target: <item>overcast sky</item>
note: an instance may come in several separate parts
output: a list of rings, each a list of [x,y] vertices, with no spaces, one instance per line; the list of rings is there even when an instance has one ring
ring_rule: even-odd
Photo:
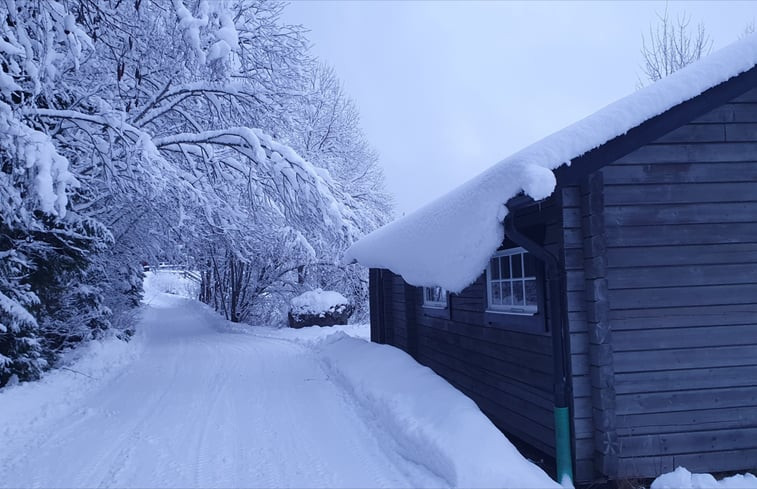
[[[308,27],[314,53],[335,68],[348,94],[358,103],[366,136],[379,152],[390,192],[395,195],[397,216],[429,202],[512,153],[634,91],[641,74],[640,40],[657,13],[665,10],[665,2],[527,2],[440,2],[294,1],[285,10],[284,21]],[[693,25],[701,21],[714,42],[714,50],[736,40],[757,14],[757,2],[669,2],[670,14],[689,13]]]

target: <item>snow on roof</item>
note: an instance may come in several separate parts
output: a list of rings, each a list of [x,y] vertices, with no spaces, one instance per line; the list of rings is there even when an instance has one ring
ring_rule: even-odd
[[[448,193],[410,214],[394,221],[364,237],[346,251],[344,262],[357,262],[369,268],[385,268],[403,276],[408,283],[418,286],[440,286],[453,292],[459,292],[478,278],[491,256],[502,243],[504,234],[503,221],[507,214],[506,201],[522,192],[537,200],[545,199],[554,191],[556,180],[552,170],[580,156],[652,118],[757,65],[757,34],[753,34],[609,105],[595,113],[519,151]]]

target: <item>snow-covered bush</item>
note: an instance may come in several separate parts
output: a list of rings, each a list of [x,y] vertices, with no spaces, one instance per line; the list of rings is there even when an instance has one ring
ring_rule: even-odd
[[[316,289],[304,293],[291,299],[291,305],[288,317],[290,327],[316,326],[345,325],[355,309],[344,296],[335,291],[325,291],[321,289]]]

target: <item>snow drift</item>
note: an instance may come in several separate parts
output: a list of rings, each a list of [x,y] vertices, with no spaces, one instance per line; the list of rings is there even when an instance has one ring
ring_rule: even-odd
[[[652,489],[757,489],[757,477],[751,474],[739,474],[717,480],[710,474],[694,474],[682,467],[678,467],[675,471],[661,475],[653,481],[650,487]]]
[[[560,487],[539,468],[524,458],[482,413],[474,402],[458,391],[428,368],[419,365],[410,356],[395,348],[352,338],[342,333],[336,333],[324,339],[316,348],[333,376],[363,408],[374,416],[381,427],[390,433],[403,457],[427,467],[454,487],[498,487],[541,488]]]
[[[37,431],[46,425],[57,422],[66,422],[67,418],[85,396],[100,386],[106,384],[141,355],[143,344],[143,336],[139,332],[129,343],[112,335],[100,340],[94,340],[75,350],[70,351],[61,360],[61,365],[44,375],[40,381],[26,382],[0,389],[0,437],[3,441],[0,445],[0,460],[9,456],[15,447],[24,446],[37,435]]]
[[[403,276],[407,282],[417,286],[441,286],[452,292],[459,292],[477,278],[485,267],[490,256],[502,243],[504,235],[502,223],[507,214],[506,201],[522,192],[536,200],[544,199],[554,191],[556,180],[552,170],[582,155],[648,120],[757,65],[757,34],[753,34],[714,53],[628,96],[516,153],[454,190],[418,210],[375,231],[354,244],[346,253],[344,262],[358,262],[367,267],[388,269]]]

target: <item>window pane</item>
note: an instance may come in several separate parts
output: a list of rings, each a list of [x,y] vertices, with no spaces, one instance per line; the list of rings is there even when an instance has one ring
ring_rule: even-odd
[[[502,298],[500,286],[500,282],[492,282],[491,285],[491,296],[492,304],[497,305],[502,305]]]
[[[522,271],[522,264],[521,262],[522,258],[522,254],[511,255],[512,263],[512,278],[520,278],[523,276]]]
[[[439,287],[424,287],[423,290],[424,303],[436,303],[447,304],[447,292],[445,288]]]
[[[531,306],[538,306],[537,291],[537,284],[536,280],[527,280],[525,283],[526,295],[525,300],[526,298],[526,305]]]
[[[510,257],[508,256],[504,256],[500,258],[501,268],[501,272],[502,270],[501,276],[504,280],[510,278]]]
[[[491,275],[490,279],[494,280],[498,280],[500,278],[499,267],[499,258],[492,258],[490,261],[490,265]]]
[[[516,281],[512,283],[512,285],[514,302],[512,303],[515,305],[525,305],[524,297],[523,282],[521,281]]]
[[[523,255],[524,263],[524,277],[536,277],[536,259],[530,254],[527,253]]]
[[[503,282],[502,285],[502,304],[507,305],[511,305],[512,303],[511,283],[509,282]]]

